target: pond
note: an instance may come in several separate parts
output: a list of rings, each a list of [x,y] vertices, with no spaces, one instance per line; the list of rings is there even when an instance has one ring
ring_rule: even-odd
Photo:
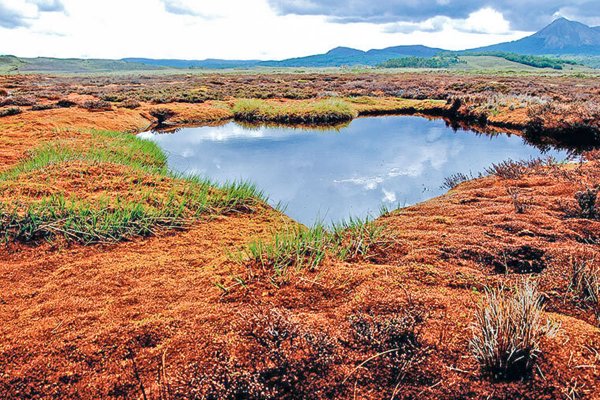
[[[491,165],[508,159],[525,160],[541,156],[552,156],[560,160],[567,158],[566,152],[552,149],[545,152],[525,142],[521,137],[501,134],[492,136],[463,130],[454,131],[442,119],[432,120],[411,116],[389,116],[356,119],[347,126],[337,130],[301,129],[286,127],[246,127],[233,122],[220,126],[185,128],[173,133],[160,133],[146,132],[139,135],[157,143],[168,155],[169,167],[174,171],[205,176],[219,182],[245,180],[253,182],[268,195],[272,204],[286,204],[285,214],[304,224],[311,225],[319,221],[327,224],[351,217],[377,216],[382,206],[391,209],[414,204],[443,194],[447,189],[442,187],[445,178],[457,173],[477,175]]]

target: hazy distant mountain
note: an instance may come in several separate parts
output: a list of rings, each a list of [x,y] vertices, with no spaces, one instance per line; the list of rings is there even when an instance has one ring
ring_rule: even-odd
[[[556,20],[540,31],[532,35],[516,41],[503,43],[475,49],[471,51],[509,52],[511,53],[537,55],[535,54],[564,54],[587,55],[600,55],[600,27],[590,27],[581,23],[561,18]]]
[[[266,67],[333,67],[362,65],[367,66],[375,66],[393,58],[410,57],[431,57],[447,52],[442,49],[428,47],[420,45],[407,45],[364,51],[346,47],[337,47],[323,54],[280,60],[263,61],[255,60],[221,60],[217,59],[197,60],[158,60],[139,58],[128,58],[123,61],[148,64],[155,66],[182,68],[201,68],[212,69]],[[528,37],[516,41],[468,50],[470,52],[498,52],[537,55],[543,54],[600,55],[600,27],[590,27],[581,23],[561,18],[555,21],[540,31]]]
[[[141,63],[154,66],[177,68],[198,68],[215,69],[238,68],[250,68],[255,66],[261,61],[257,60],[223,60],[217,59],[195,60],[162,59],[134,58],[126,58],[122,61],[134,63]]]
[[[414,56],[421,57],[432,57],[445,50],[418,45],[413,46],[400,46],[364,51],[346,47],[337,47],[323,54],[280,60],[263,61],[255,60],[222,60],[218,59],[194,60],[158,59],[136,58],[126,58],[122,61],[146,64],[156,66],[179,68],[199,68],[214,69],[237,68],[250,68],[258,66],[267,67],[333,67],[362,65],[373,66],[393,58]]]

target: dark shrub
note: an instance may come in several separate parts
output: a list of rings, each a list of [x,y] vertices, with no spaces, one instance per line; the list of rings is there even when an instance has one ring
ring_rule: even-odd
[[[320,380],[325,378],[336,358],[337,344],[323,332],[315,330],[292,320],[288,312],[276,309],[257,312],[239,327],[245,340],[238,346],[238,350],[244,348],[243,353],[233,357],[221,349],[208,356],[203,356],[199,362],[188,365],[174,383],[174,398],[191,399],[306,399],[332,398],[324,393],[332,388],[326,389]]]
[[[580,214],[582,218],[592,219],[596,219],[600,217],[600,212],[596,204],[597,202],[597,197],[599,189],[589,189],[575,193],[575,198],[581,210]]]
[[[545,269],[546,265],[545,255],[545,251],[541,249],[527,245],[524,245],[519,247],[508,249],[498,256],[494,263],[497,272],[505,273],[508,270],[514,272],[523,274],[528,273],[538,273]]]
[[[476,178],[471,174],[467,175],[460,172],[449,176],[445,178],[443,183],[441,186],[442,189],[446,189],[449,190],[453,189],[459,185],[460,184]]]
[[[131,99],[127,99],[120,103],[119,107],[130,109],[136,109],[140,107],[141,105],[138,101]]]
[[[20,108],[16,107],[9,107],[11,108],[1,109],[0,110],[0,117],[3,117],[16,115],[21,113],[22,112]]]
[[[77,105],[76,104],[76,103],[70,100],[65,99],[61,99],[63,100],[60,100],[56,103],[57,107],[64,108],[69,108]]]
[[[25,106],[31,106],[35,104],[35,100],[32,98],[20,96],[15,96],[13,97],[8,97],[6,98],[2,101],[0,101],[0,106],[4,105]]]
[[[36,104],[31,107],[32,112],[33,111],[40,111],[52,109],[56,108],[56,105],[50,104]]]
[[[112,107],[110,103],[103,100],[89,100],[91,101],[87,101],[81,106],[84,108],[90,111],[108,111],[112,110]]]
[[[424,314],[422,310],[412,305],[393,314],[373,314],[369,312],[361,312],[350,317],[351,336],[348,342],[350,346],[365,354],[361,356],[367,359],[366,354],[370,354],[373,357],[361,372],[361,380],[373,381],[382,384],[397,384],[399,379],[419,380],[423,376],[410,376],[414,370],[414,365],[424,360],[420,338],[421,328],[424,321]]]
[[[169,119],[176,115],[177,114],[173,111],[167,108],[156,108],[150,111],[150,115],[156,118],[158,126],[163,124]]]

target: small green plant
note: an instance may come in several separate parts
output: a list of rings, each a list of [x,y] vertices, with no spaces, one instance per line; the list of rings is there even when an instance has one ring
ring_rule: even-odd
[[[541,342],[544,337],[551,337],[556,333],[557,327],[548,321],[543,319],[543,300],[535,284],[528,281],[514,288],[512,292],[507,292],[502,289],[486,289],[485,298],[476,310],[473,328],[473,337],[470,344],[473,353],[485,374],[496,380],[508,380],[521,379],[530,376],[539,356],[542,352],[541,347]]]
[[[270,241],[258,240],[252,242],[247,245],[245,252],[248,259],[253,263],[268,271],[274,271],[277,276],[284,275],[289,268],[304,269],[314,269],[319,266],[325,257],[326,253],[326,248],[329,240],[327,230],[321,225],[317,225],[309,229],[301,227],[291,228],[273,235]]]
[[[333,255],[342,260],[347,261],[370,257],[374,247],[383,243],[383,227],[368,219],[351,218],[338,224],[334,224],[331,230],[326,229],[322,224],[316,224],[313,228],[297,227],[289,228],[281,232],[277,232],[268,240],[257,240],[250,242],[239,256],[238,261],[260,266],[263,270],[272,271],[276,277],[283,277],[290,268],[314,270],[322,263],[328,253]]]
[[[357,259],[363,257],[367,257],[370,253],[374,245],[378,243],[382,237],[383,231],[383,227],[377,224],[372,220],[368,218],[363,219],[357,218],[352,218],[333,225],[331,236],[332,246],[337,256],[342,260],[348,261]]]

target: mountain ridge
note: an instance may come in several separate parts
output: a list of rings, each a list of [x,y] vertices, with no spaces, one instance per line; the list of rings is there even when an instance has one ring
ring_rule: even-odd
[[[518,54],[539,55],[563,55],[567,54],[582,55],[600,55],[600,27],[591,27],[579,22],[569,20],[565,18],[560,18],[555,20],[550,24],[534,34],[515,41],[502,43],[468,50],[471,51],[509,52]]]
[[[197,60],[158,60],[129,58],[124,61],[145,62],[154,65],[177,67],[210,68],[293,67],[336,67],[361,65],[368,66],[374,66],[394,58],[411,57],[432,57],[442,54],[459,54],[469,52],[502,52],[526,55],[600,55],[600,26],[592,27],[576,21],[571,21],[565,18],[558,18],[538,32],[519,40],[459,51],[452,51],[420,45],[403,45],[365,51],[343,46],[336,47],[324,53],[280,60],[221,60],[217,59]]]

